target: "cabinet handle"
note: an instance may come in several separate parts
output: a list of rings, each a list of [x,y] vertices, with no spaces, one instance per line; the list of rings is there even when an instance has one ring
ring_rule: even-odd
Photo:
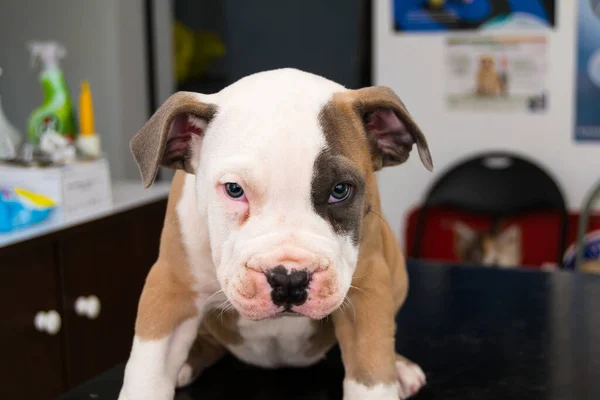
[[[97,318],[100,313],[101,309],[101,303],[98,297],[93,295],[87,297],[83,296],[78,297],[75,302],[75,311],[78,316],[86,317],[92,320]]]
[[[59,333],[61,329],[62,322],[60,314],[55,310],[51,310],[46,312],[41,311],[36,314],[34,320],[34,325],[37,331],[46,333],[50,335],[55,335]]]

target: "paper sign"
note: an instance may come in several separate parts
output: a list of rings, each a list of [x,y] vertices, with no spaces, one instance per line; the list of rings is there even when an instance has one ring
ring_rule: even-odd
[[[600,0],[579,0],[578,11],[577,40],[575,91],[575,139],[579,141],[600,141],[600,113],[599,109],[600,101]]]
[[[449,110],[460,111],[489,111],[537,113],[545,111],[548,105],[548,97],[546,88],[547,62],[547,45],[546,38],[542,36],[477,36],[475,37],[459,37],[447,39],[446,67],[446,102]]]

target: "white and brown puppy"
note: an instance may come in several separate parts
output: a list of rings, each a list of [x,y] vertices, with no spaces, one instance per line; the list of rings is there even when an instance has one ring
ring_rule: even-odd
[[[424,166],[433,169],[426,139],[396,94],[382,86],[352,91],[321,77],[289,68],[251,75],[213,95],[182,92],[172,95],[132,140],[132,149],[146,186],[151,186],[160,165],[178,169],[172,185],[158,259],[149,274],[140,301],[132,349],[119,399],[172,400],[176,386],[187,385],[228,350],[243,361],[264,367],[305,366],[317,362],[337,341],[341,347],[345,369],[344,399],[399,399],[416,393],[426,381],[421,368],[394,352],[395,316],[407,293],[407,277],[404,260],[394,235],[382,218],[375,170],[405,162],[415,142]]]

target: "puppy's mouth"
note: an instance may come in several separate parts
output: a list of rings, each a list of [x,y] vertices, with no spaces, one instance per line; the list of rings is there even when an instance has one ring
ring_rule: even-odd
[[[272,317],[274,318],[291,316],[292,317],[302,317],[303,315],[295,311],[289,309],[280,312],[277,314]]]

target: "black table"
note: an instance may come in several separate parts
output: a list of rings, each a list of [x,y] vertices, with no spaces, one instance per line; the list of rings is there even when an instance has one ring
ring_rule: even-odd
[[[540,272],[521,270],[493,270],[480,268],[411,263],[409,267],[411,289],[407,300],[397,317],[398,327],[396,346],[397,351],[421,365],[428,378],[428,384],[415,399],[536,399],[571,400],[600,399],[600,276],[565,272]],[[242,399],[246,400],[291,399],[341,399],[343,372],[338,348],[331,351],[326,360],[311,368],[267,371],[245,365],[231,357],[225,358],[205,372],[193,386],[177,394],[176,399]],[[60,400],[116,400],[121,385],[124,366],[120,365],[60,398]]]

